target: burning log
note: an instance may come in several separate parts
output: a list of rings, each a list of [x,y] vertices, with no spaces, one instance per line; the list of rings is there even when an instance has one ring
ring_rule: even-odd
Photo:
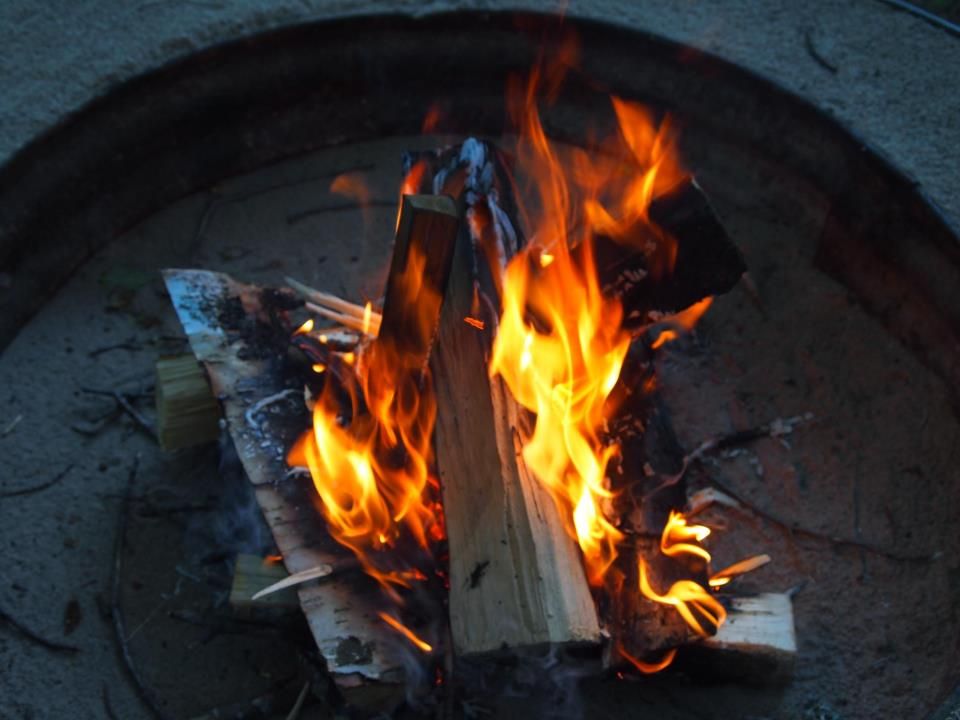
[[[464,232],[458,242],[443,307],[440,336],[433,363],[439,412],[436,425],[437,464],[443,490],[450,551],[450,619],[454,648],[461,655],[545,644],[597,643],[601,634],[577,546],[566,530],[553,499],[526,468],[518,446],[526,420],[499,378],[489,378],[487,365],[496,318],[478,312],[474,249],[471,238]],[[484,329],[464,321],[482,314]]]
[[[289,387],[287,351],[290,328],[279,316],[295,304],[281,292],[244,285],[222,274],[192,270],[166,270],[164,278],[173,303],[196,356],[206,366],[214,393],[222,399],[225,423],[288,572],[298,573],[352,559],[347,551],[332,540],[319,521],[314,504],[315,492],[308,482],[289,476],[284,456],[306,423],[301,389]],[[371,681],[396,682],[402,678],[401,661],[383,641],[384,625],[377,615],[382,599],[376,584],[353,574],[344,574],[296,587],[300,603],[320,652],[337,682],[356,686]],[[261,402],[268,397],[282,398],[266,407]],[[253,428],[246,417],[253,409]]]
[[[616,241],[603,236],[596,236],[595,248],[598,270],[605,292],[619,298],[624,306],[627,327],[636,327],[646,322],[645,312],[654,311],[670,313],[683,310],[707,297],[727,293],[740,281],[748,267],[738,247],[733,243],[701,188],[693,177],[687,177],[668,192],[652,199],[649,208],[649,221],[638,222]],[[657,256],[658,248],[670,247],[671,258],[664,259]]]

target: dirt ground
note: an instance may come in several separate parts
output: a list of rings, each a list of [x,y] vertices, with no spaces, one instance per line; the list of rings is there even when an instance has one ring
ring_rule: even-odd
[[[166,454],[106,397],[86,391],[119,388],[143,395],[136,407],[150,420],[154,362],[185,347],[156,270],[163,267],[199,267],[226,271],[246,281],[277,284],[285,273],[359,301],[380,296],[395,218],[390,208],[343,209],[343,199],[327,191],[334,174],[361,171],[376,202],[393,200],[401,152],[424,142],[401,138],[307,155],[185,199],[141,223],[90,261],[0,357],[0,494],[31,487],[69,469],[59,482],[40,492],[1,498],[0,544],[5,556],[0,608],[43,637],[80,648],[76,654],[50,651],[5,628],[0,633],[0,718],[105,717],[148,717],[119,661],[111,621],[110,580],[115,534],[131,469],[139,457],[129,508],[120,595],[131,653],[149,688],[170,718],[194,717],[211,708],[281,692],[273,713],[283,718],[294,701],[309,636],[297,617],[235,615],[226,603],[233,554],[266,551],[271,544],[228,449],[211,447]],[[793,680],[778,689],[703,684],[672,673],[635,681],[591,680],[580,684],[559,715],[597,717],[850,719],[922,717],[952,687],[960,649],[960,539],[954,525],[960,514],[957,468],[960,426],[944,385],[862,311],[848,291],[811,266],[827,206],[795,179],[693,130],[686,144],[687,157],[745,255],[760,293],[762,310],[740,289],[717,301],[695,336],[668,347],[661,357],[662,386],[682,444],[689,449],[710,435],[810,411],[817,419],[784,440],[762,440],[735,457],[717,459],[702,470],[790,526],[867,543],[884,551],[871,552],[791,533],[749,511],[715,511],[710,521],[726,526],[713,545],[719,565],[752,552],[769,552],[775,562],[742,581],[744,589],[783,591],[793,588],[800,651]],[[552,699],[522,697],[481,699],[500,717],[545,716]],[[884,552],[926,558],[896,561]],[[316,703],[312,717],[329,715]]]

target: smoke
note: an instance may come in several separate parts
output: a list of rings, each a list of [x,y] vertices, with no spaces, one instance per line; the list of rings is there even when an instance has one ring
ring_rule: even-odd
[[[252,485],[247,477],[233,443],[226,433],[222,433],[219,442],[219,458],[217,472],[203,476],[205,495],[210,499],[211,511],[197,514],[191,518],[184,535],[185,556],[190,564],[198,568],[203,568],[211,584],[222,587],[224,591],[217,605],[226,600],[232,576],[232,560],[239,552],[264,556],[271,551],[273,540],[256,500]]]
[[[524,714],[518,708],[526,708],[530,717],[543,718],[551,720],[572,720],[586,716],[580,684],[582,680],[596,676],[598,658],[579,657],[557,646],[546,646],[520,651],[511,651],[503,656],[479,659],[458,660],[455,679],[462,692],[461,702],[468,708],[475,705],[486,706],[493,702],[505,703],[510,706],[512,714],[518,717]]]

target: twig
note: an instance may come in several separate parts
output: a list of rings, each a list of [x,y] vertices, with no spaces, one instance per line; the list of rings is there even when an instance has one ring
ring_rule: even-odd
[[[740,507],[760,517],[790,533],[828,542],[837,547],[854,547],[898,562],[932,562],[940,553],[929,555],[905,555],[884,549],[859,540],[838,537],[795,526],[764,510],[745,499],[720,480],[708,475],[707,481],[735,502],[731,502],[712,496],[697,506],[696,512],[700,511],[710,502],[720,502],[729,507]],[[678,482],[684,475],[690,464],[701,459],[708,453],[743,444],[765,437],[781,437],[791,433],[797,425],[814,419],[813,413],[808,413],[784,419],[777,419],[754,428],[716,436],[703,442],[684,457],[681,468],[676,474],[666,477],[657,487],[645,494],[644,499]]]
[[[306,309],[315,314],[333,321],[345,327],[362,332],[364,331],[364,321],[347,314],[338,312],[328,308],[320,306],[308,301],[305,304]],[[373,320],[367,330],[368,335],[375,336]]]
[[[284,280],[300,296],[315,303],[354,317],[362,320],[367,312],[365,307],[358,304],[352,303],[332,294],[316,290],[288,276]],[[383,316],[378,312],[372,310],[370,314],[371,326],[379,326]]]
[[[142,350],[142,346],[131,339],[125,341],[97,348],[87,353],[88,357],[93,358],[97,357],[102,354],[116,350],[122,349],[134,352]]]
[[[307,696],[310,686],[310,682],[308,681],[304,683],[303,687],[298,696],[294,705],[286,717],[286,720],[295,720],[299,717]]]
[[[156,701],[154,694],[144,683],[134,662],[127,640],[125,619],[120,603],[123,556],[126,542],[126,531],[129,505],[139,466],[139,454],[130,469],[124,495],[121,501],[115,539],[113,561],[111,572],[111,612],[117,645],[125,667],[138,695],[154,716],[160,720],[171,720]]]
[[[659,485],[645,494],[645,499],[680,481],[691,464],[701,459],[711,452],[745,444],[764,437],[782,437],[792,433],[796,426],[814,419],[814,414],[809,412],[802,415],[793,416],[785,419],[779,418],[767,423],[748,429],[715,436],[702,442],[692,451],[684,456],[680,470],[676,473],[665,477]]]
[[[259,424],[255,421],[255,415],[263,410],[271,404],[281,401],[287,397],[300,394],[303,391],[296,389],[286,389],[263,398],[254,404],[245,412],[245,418],[249,426],[254,430],[259,432],[260,428]]]
[[[51,479],[40,484],[22,489],[0,492],[0,498],[8,498],[28,495],[43,491],[53,486],[61,481],[69,472],[73,467],[73,463],[67,466]]]
[[[38,634],[12,616],[9,612],[0,607],[0,621],[4,622],[14,629],[24,638],[38,645],[54,652],[67,653],[73,654],[79,652],[80,648],[72,645],[65,644],[50,640]]]
[[[23,414],[18,414],[6,425],[0,433],[0,438],[5,437],[11,433],[23,419]]]
[[[804,31],[804,42],[806,51],[815,62],[823,68],[833,74],[838,73],[838,67],[822,56],[813,43],[812,35],[810,30]]]
[[[129,394],[114,390],[103,390],[85,387],[81,387],[80,390],[85,393],[112,397],[117,404],[134,422],[139,428],[156,440],[157,436],[153,423],[148,420],[134,408],[128,397],[134,397],[134,394]],[[137,394],[137,398],[143,394]]]

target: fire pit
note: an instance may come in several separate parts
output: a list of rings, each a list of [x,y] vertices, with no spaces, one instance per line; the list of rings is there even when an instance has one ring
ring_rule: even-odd
[[[776,561],[740,581],[745,590],[774,590],[794,595],[799,655],[790,684],[759,689],[713,684],[692,657],[684,668],[637,683],[612,679],[586,682],[581,702],[606,704],[607,683],[618,689],[612,697],[688,707],[724,704],[743,714],[799,713],[868,717],[879,707],[908,715],[931,705],[950,686],[949,659],[956,640],[950,622],[950,524],[956,505],[948,468],[958,429],[950,388],[957,368],[955,301],[948,296],[958,269],[953,234],[895,174],[812,111],[714,61],[676,62],[675,49],[649,40],[625,60],[615,46],[630,39],[606,27],[582,26],[583,68],[543,120],[549,134],[569,148],[580,145],[610,91],[670,112],[680,125],[679,153],[707,192],[727,230],[743,252],[754,286],[719,298],[694,333],[660,349],[655,374],[681,456],[695,457],[696,471],[728,504],[710,516],[712,525],[728,524],[712,547],[719,567],[763,551]],[[487,18],[482,25],[450,16],[403,27],[369,26],[368,49],[356,60],[369,84],[349,89],[332,79],[302,104],[276,90],[269,112],[290,105],[269,123],[254,109],[234,126],[216,126],[220,158],[167,186],[171,194],[227,173],[305,149],[310,115],[296,115],[318,98],[381,90],[366,106],[339,99],[324,127],[353,143],[284,163],[226,184],[207,197],[188,199],[133,231],[130,242],[109,249],[89,266],[125,263],[149,249],[148,267],[204,265],[250,280],[274,285],[286,273],[350,299],[378,298],[384,287],[394,227],[397,168],[402,153],[461,141],[467,132],[498,135],[504,73],[530,67],[542,38],[513,30],[513,18]],[[430,52],[449,66],[445,82],[424,98],[418,84],[388,73],[413,46],[402,35],[437,32],[445,39]],[[179,214],[197,220],[178,248],[161,249],[150,237]],[[144,315],[159,313],[161,299],[120,295],[117,310]],[[368,194],[364,211],[337,186],[334,179],[361,176]],[[235,155],[224,150],[257,122],[267,142]],[[440,119],[432,137],[413,137],[426,108],[439,98]],[[119,201],[111,222],[148,210],[136,196]],[[809,413],[814,420],[800,429],[774,423]],[[469,70],[481,61],[494,69],[481,81]],[[285,35],[305,45],[314,28]],[[128,629],[149,616],[148,608],[127,618]],[[487,571],[480,558],[472,567],[480,586]],[[720,447],[696,454],[702,442],[720,438]],[[468,36],[476,54],[464,53],[457,39]],[[44,272],[45,255],[24,260]],[[395,629],[417,635],[394,616]],[[176,327],[168,313],[163,320],[172,336]],[[521,704],[543,702],[533,691]],[[393,133],[395,139],[359,141]],[[269,40],[258,52],[274,54]],[[391,107],[386,117],[370,108]],[[883,206],[882,222],[870,210]],[[355,123],[365,113],[373,125]],[[637,71],[623,81],[624,67]],[[283,52],[297,54],[296,41]],[[684,699],[670,698],[682,686]]]

